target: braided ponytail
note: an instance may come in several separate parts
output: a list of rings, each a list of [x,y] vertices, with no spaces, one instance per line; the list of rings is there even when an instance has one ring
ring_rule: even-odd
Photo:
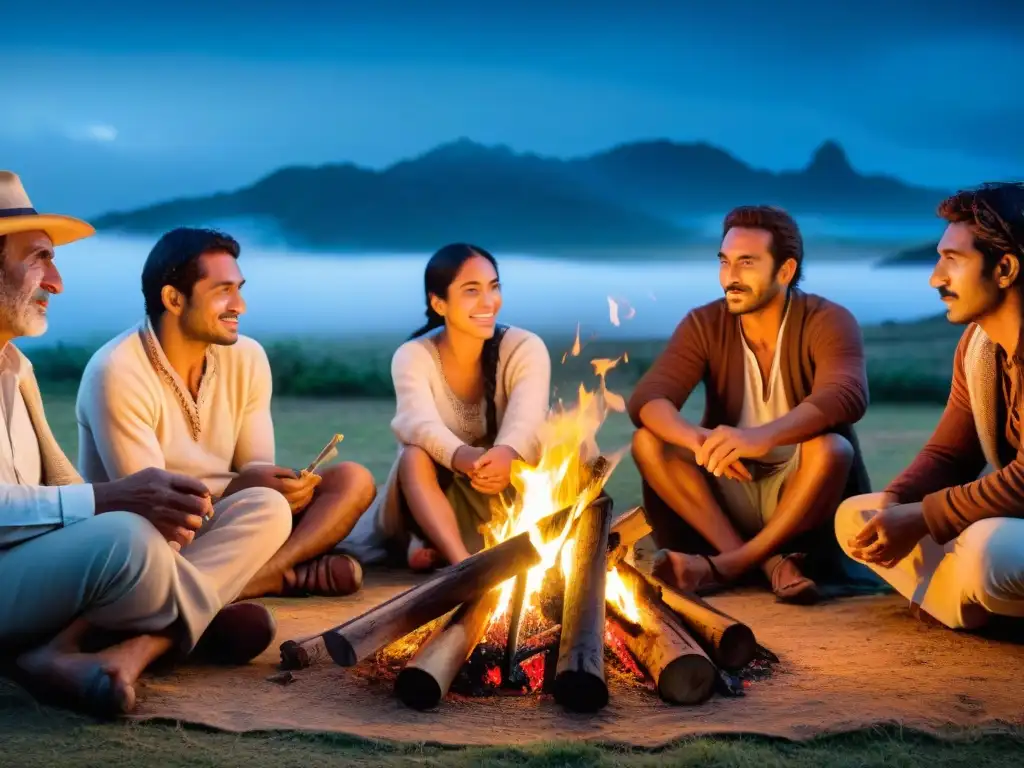
[[[494,335],[484,342],[481,357],[481,365],[483,374],[485,394],[486,446],[492,447],[498,432],[496,405],[497,373],[501,341],[508,326],[498,325],[495,329]]]

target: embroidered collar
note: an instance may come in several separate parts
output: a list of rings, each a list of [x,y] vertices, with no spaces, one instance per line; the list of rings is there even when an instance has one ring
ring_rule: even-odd
[[[154,369],[171,388],[177,399],[188,422],[193,440],[198,442],[202,429],[200,414],[210,384],[217,374],[217,356],[213,345],[209,346],[206,351],[204,372],[201,380],[197,398],[193,399],[187,386],[168,361],[148,316],[140,326],[139,332],[148,358]]]

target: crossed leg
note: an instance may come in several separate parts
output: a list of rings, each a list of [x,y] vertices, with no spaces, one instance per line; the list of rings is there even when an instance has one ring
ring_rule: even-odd
[[[976,629],[988,622],[992,614],[1024,618],[1024,520],[1015,518],[989,518],[971,524],[955,539],[945,545],[939,545],[929,536],[922,538],[909,555],[890,569],[870,563],[866,564],[916,607],[950,629]],[[849,540],[858,533],[881,504],[881,494],[868,494],[847,499],[839,508],[835,517],[835,531],[839,544],[850,555]]]
[[[364,466],[350,462],[344,462],[321,471],[322,480],[315,490],[311,502],[296,514],[292,533],[284,544],[260,570],[242,592],[240,600],[268,595],[324,594],[332,596],[350,594],[358,590],[362,582],[362,568],[351,555],[329,553],[331,549],[347,536],[374,499],[376,490],[372,475]]]
[[[18,649],[15,675],[30,688],[64,703],[103,717],[128,711],[135,705],[135,683],[144,669],[172,649],[186,654],[193,650],[255,571],[285,540],[289,519],[288,502],[279,494],[260,488],[248,489],[215,505],[214,520],[180,554],[174,551],[151,523],[139,516],[121,511],[103,514],[30,540],[0,554],[0,578],[7,587],[0,592],[0,644]],[[126,638],[96,652],[83,651],[83,640],[92,629],[115,632]]]
[[[810,602],[818,597],[814,584],[805,578],[792,558],[782,554],[794,539],[827,523],[839,504],[853,458],[853,449],[845,439],[835,434],[821,435],[800,445],[797,464],[783,476],[750,483],[713,477],[695,462],[691,453],[664,443],[647,429],[639,429],[632,440],[633,457],[645,481],[672,510],[709,543],[713,552],[707,557],[666,550],[658,567],[663,578],[683,589],[696,589],[714,582],[716,576],[731,582],[754,568],[761,567],[779,598]]]

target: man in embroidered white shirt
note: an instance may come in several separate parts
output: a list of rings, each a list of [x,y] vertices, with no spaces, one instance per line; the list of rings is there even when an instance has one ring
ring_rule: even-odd
[[[11,343],[14,338],[44,334],[49,299],[63,290],[53,248],[92,235],[93,227],[77,219],[36,213],[16,174],[0,170],[0,428],[0,603],[0,653],[15,660],[13,674],[35,692],[99,716],[125,712],[135,707],[134,681],[151,662],[168,652],[206,651],[215,660],[241,664],[259,654],[274,640],[273,618],[262,605],[233,602],[250,579],[287,538],[291,525],[289,505],[279,493],[255,487],[214,505],[206,486],[190,477],[153,467],[111,482],[85,484],[55,441],[47,422],[31,362]]]
[[[241,597],[312,594],[345,595],[361,587],[362,568],[350,554],[327,554],[350,530],[375,497],[372,474],[360,465],[345,461],[318,472],[307,473],[276,465],[271,403],[272,379],[266,352],[254,339],[239,335],[239,317],[247,308],[242,296],[243,277],[238,264],[240,245],[230,236],[207,229],[179,228],[164,234],[152,249],[143,268],[142,285],[147,319],[108,342],[94,355],[83,374],[76,407],[79,424],[79,466],[88,481],[122,477],[151,465],[186,474],[203,482],[215,499],[227,499],[247,488],[270,487],[286,497],[295,516],[292,535],[242,591]]]

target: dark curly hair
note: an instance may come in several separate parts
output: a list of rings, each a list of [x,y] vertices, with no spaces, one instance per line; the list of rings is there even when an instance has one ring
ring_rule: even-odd
[[[793,259],[796,263],[796,269],[789,287],[796,288],[802,276],[802,265],[804,254],[803,239],[796,221],[789,213],[778,207],[766,205],[749,205],[736,207],[726,215],[723,224],[723,239],[730,229],[736,227],[765,230],[771,234],[770,252],[773,258],[776,272],[786,260]]]
[[[225,251],[238,260],[240,253],[240,245],[232,236],[211,229],[180,227],[163,234],[152,249],[143,267],[141,284],[146,314],[154,324],[165,311],[161,294],[163,286],[170,285],[189,298],[196,283],[203,277],[199,259],[203,254],[216,251]]]
[[[937,211],[939,217],[950,223],[965,223],[974,237],[974,247],[982,254],[986,271],[991,272],[1006,253],[1011,253],[1021,260],[1024,268],[1024,182],[990,182],[973,189],[961,190],[939,203]]]

